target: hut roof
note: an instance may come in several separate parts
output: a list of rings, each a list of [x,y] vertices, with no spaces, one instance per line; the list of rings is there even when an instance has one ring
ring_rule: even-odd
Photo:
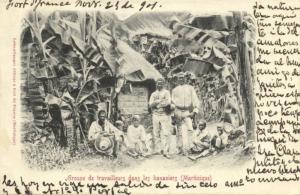
[[[151,12],[147,13],[138,13],[133,15],[128,18],[123,22],[126,27],[130,31],[129,34],[131,37],[136,35],[143,34],[148,34],[165,37],[169,37],[172,36],[172,31],[168,26],[170,20],[174,14],[174,13],[175,12],[165,12],[161,13],[157,12]],[[177,12],[179,13],[175,13],[175,15],[180,21],[183,21],[191,17],[191,14],[186,12]]]
[[[111,42],[111,38],[99,35],[97,41],[103,52],[104,58],[110,67],[114,74],[119,75],[125,75],[126,79],[132,81],[139,82],[137,81],[142,81],[150,79],[156,80],[163,77],[158,70],[156,70],[154,66],[147,61],[141,54],[137,52],[133,49],[125,42],[121,40],[117,40],[115,47]]]

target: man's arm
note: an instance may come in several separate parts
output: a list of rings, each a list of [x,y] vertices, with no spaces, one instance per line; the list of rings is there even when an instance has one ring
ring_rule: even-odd
[[[159,103],[159,107],[165,107],[171,104],[171,97],[170,92],[166,90],[164,97],[164,99]]]
[[[141,124],[140,128],[141,134],[141,141],[145,142],[146,140],[146,134],[145,129]]]
[[[149,104],[150,108],[153,108],[157,106],[158,104],[158,102],[154,100],[155,92],[153,92],[150,97]]]
[[[176,95],[177,87],[172,90],[171,98],[171,102],[175,105],[177,105],[176,102]]]
[[[195,114],[199,112],[199,108],[200,102],[195,90],[192,86],[191,89],[191,94],[192,98],[191,96],[192,99],[193,113],[195,113]]]
[[[95,139],[97,134],[97,130],[95,126],[95,122],[92,122],[92,123],[89,129],[88,136],[88,140],[94,140]]]
[[[112,124],[108,121],[107,121],[109,128],[109,132],[112,132],[116,137],[117,140],[122,139],[122,135],[124,135],[124,133],[118,129]]]

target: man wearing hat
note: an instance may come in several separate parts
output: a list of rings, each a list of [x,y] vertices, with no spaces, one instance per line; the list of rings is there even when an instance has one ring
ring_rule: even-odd
[[[192,135],[191,131],[193,131],[193,127],[192,120],[198,112],[199,103],[200,103],[196,93],[194,87],[185,83],[185,73],[181,72],[177,74],[178,82],[178,86],[172,90],[172,102],[175,106],[175,115],[177,127],[177,146],[180,154],[187,155],[190,148],[190,140],[191,140],[190,136]]]
[[[167,158],[169,158],[170,140],[171,133],[172,129],[171,120],[171,116],[168,110],[170,110],[171,98],[170,93],[168,90],[164,89],[164,85],[165,83],[163,79],[158,79],[156,82],[156,91],[151,94],[149,102],[149,105],[151,109],[153,114],[152,118],[153,126],[153,130],[152,134],[153,134],[154,153],[158,153],[162,152],[163,155]]]

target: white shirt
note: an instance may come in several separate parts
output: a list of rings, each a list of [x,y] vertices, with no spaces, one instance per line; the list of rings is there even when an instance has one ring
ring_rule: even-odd
[[[228,141],[228,135],[227,137],[226,133],[222,132],[224,133],[221,135],[217,135],[222,141],[223,146],[224,145],[227,145]]]
[[[129,143],[137,143],[141,141],[145,141],[146,139],[146,135],[144,127],[141,125],[140,125],[137,127],[133,126],[135,125],[130,125],[127,130],[127,138]]]
[[[150,105],[155,102],[159,102],[158,103],[157,107],[153,109],[153,113],[160,114],[165,114],[165,112],[164,107],[171,104],[171,96],[169,91],[165,89],[161,89],[163,90],[157,90],[151,94],[149,102],[149,106]]]
[[[194,137],[195,135],[195,140],[198,141],[202,141],[200,142],[204,141],[202,139],[206,137],[209,138],[205,141],[210,141],[211,137],[210,133],[206,130],[208,129],[203,129],[201,132],[198,128],[195,132]]]
[[[96,139],[98,135],[102,132],[110,133],[114,134],[117,138],[124,134],[123,133],[115,127],[107,120],[105,120],[104,125],[104,131],[100,125],[99,126],[98,120],[92,123],[89,129],[88,138],[88,140],[92,140]]]
[[[172,92],[172,101],[176,107],[178,107],[182,109],[186,109],[193,108],[193,112],[198,112],[198,108],[200,103],[197,95],[193,86],[185,84],[184,85],[180,85],[174,88]]]

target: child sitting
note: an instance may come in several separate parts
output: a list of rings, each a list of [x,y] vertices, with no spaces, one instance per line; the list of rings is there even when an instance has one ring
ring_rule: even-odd
[[[222,126],[218,126],[217,129],[218,134],[213,137],[211,141],[211,145],[213,150],[215,151],[214,154],[216,154],[222,151],[227,145],[228,141],[228,137],[226,133],[223,131],[225,131],[223,127]]]
[[[140,124],[140,117],[136,115],[134,116],[133,117],[133,124],[128,127],[127,132],[127,141],[126,139],[128,149],[127,153],[134,158],[143,157],[147,156],[148,151],[146,143],[146,135],[144,127]]]

